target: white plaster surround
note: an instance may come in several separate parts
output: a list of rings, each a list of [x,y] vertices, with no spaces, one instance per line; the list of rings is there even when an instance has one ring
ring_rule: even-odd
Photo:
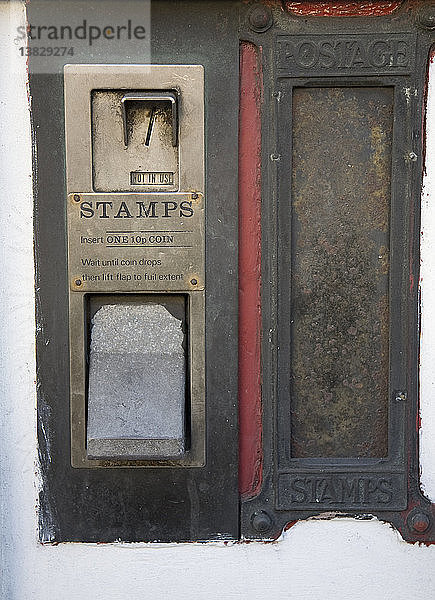
[[[1,522],[2,571],[1,580],[2,600],[126,600],[151,598],[176,600],[289,598],[297,600],[407,600],[414,598],[429,600],[435,596],[435,548],[404,543],[389,525],[375,521],[360,521],[348,519],[314,520],[298,523],[273,544],[118,544],[102,545],[80,544],[40,545],[37,540],[36,508],[38,481],[36,456],[34,279],[32,218],[31,137],[26,81],[25,62],[10,51],[11,33],[24,19],[23,4],[17,0],[0,2],[0,291],[1,370],[0,374]],[[423,200],[422,273],[423,327],[421,364],[421,453],[424,491],[435,500],[435,100],[435,68],[433,64],[428,111],[428,161]]]
[[[426,121],[426,166],[423,187],[421,207],[421,260],[420,283],[421,317],[420,362],[420,414],[421,420],[420,441],[421,487],[426,496],[435,502],[435,203],[435,64],[432,55],[430,64]]]

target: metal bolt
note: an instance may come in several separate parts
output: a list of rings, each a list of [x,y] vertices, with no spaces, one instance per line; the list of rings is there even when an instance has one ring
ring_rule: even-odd
[[[80,287],[82,285],[82,281],[80,279],[76,279],[74,282],[74,284],[78,287]]]
[[[417,511],[410,516],[408,523],[411,529],[412,529],[417,533],[425,533],[429,528],[431,524],[431,520],[429,516],[425,512]]]
[[[248,19],[251,29],[256,32],[261,33],[266,31],[272,26],[273,22],[273,17],[271,12],[269,8],[265,6],[254,6],[250,11],[248,15]]]
[[[190,281],[190,283],[193,285],[197,285],[198,282],[197,279],[193,278]]]
[[[255,530],[261,533],[266,532],[271,529],[273,523],[271,518],[267,512],[263,511],[258,512],[254,513],[251,519],[252,525]]]
[[[423,11],[418,20],[419,24],[423,27],[427,28],[428,29],[435,29],[435,10],[432,6],[424,11]]]
[[[74,194],[73,198],[75,202],[80,202],[80,198],[81,199],[79,194]]]

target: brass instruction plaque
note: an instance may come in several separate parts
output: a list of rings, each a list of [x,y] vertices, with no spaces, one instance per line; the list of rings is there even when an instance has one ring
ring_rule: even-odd
[[[137,194],[117,194],[73,193],[68,196],[67,210],[68,230],[68,265],[71,290],[92,292],[139,291],[188,291],[204,289],[204,201],[201,193]]]

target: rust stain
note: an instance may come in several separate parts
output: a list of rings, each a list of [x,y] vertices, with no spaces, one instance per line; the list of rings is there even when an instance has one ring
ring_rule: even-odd
[[[240,42],[240,98],[239,121],[239,432],[239,489],[242,497],[251,497],[258,493],[261,486],[263,457],[262,450],[261,360],[261,162],[261,121],[262,83],[261,49],[248,42]]]
[[[352,2],[343,1],[327,2],[295,2],[285,1],[285,5],[286,9],[296,15],[330,17],[338,16],[342,17],[365,16],[377,16],[388,15],[392,13],[402,4],[402,0],[394,1]]]

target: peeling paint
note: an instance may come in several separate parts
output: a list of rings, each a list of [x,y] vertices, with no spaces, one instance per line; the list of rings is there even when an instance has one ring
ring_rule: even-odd
[[[403,0],[393,1],[351,2],[346,1],[324,2],[309,2],[305,1],[295,2],[284,0],[286,9],[296,15],[330,17],[338,17],[369,16],[373,17],[391,14],[398,9]]]
[[[240,46],[240,98],[239,121],[239,433],[239,489],[242,496],[248,497],[256,494],[261,486],[262,476],[262,445],[261,366],[260,346],[261,342],[261,106],[263,93],[262,80],[261,50],[249,42],[242,42]]]
[[[407,87],[402,88],[402,90],[406,99],[407,105],[410,105],[412,97],[418,98],[418,91],[416,88],[407,86],[409,87]]]

